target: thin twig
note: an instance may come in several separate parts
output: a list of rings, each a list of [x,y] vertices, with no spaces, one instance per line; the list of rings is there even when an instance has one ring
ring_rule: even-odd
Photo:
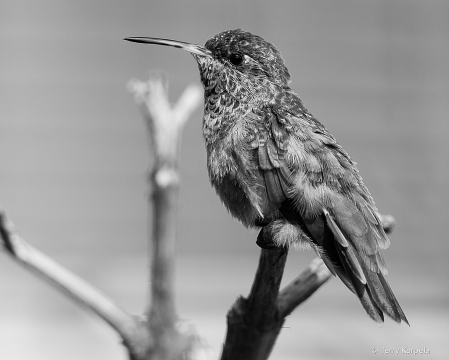
[[[278,298],[278,306],[279,316],[283,318],[287,316],[298,306],[307,299],[322,285],[333,276],[321,259],[315,258],[304,271],[285,287],[280,292]]]
[[[379,217],[381,221],[383,229],[387,234],[392,233],[396,224],[396,222],[393,216],[391,215],[386,215],[378,214]]]
[[[143,329],[140,325],[139,320],[129,314],[113,302],[110,298],[90,284],[56,262],[52,259],[35,248],[20,237],[15,231],[12,222],[8,219],[4,210],[0,210],[0,234],[4,249],[17,262],[61,290],[73,300],[92,311],[112,326],[122,338],[125,344],[134,347],[137,353],[144,350],[139,348],[141,333]]]

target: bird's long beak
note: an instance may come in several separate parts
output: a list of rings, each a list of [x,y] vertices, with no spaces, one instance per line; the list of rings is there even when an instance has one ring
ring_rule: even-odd
[[[124,39],[124,40],[132,42],[147,44],[154,44],[159,45],[170,46],[183,49],[193,54],[209,57],[212,56],[212,52],[202,46],[185,42],[168,39],[147,37],[129,37]]]

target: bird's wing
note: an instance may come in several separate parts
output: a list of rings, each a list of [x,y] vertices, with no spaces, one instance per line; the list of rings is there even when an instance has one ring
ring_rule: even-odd
[[[407,320],[384,277],[387,272],[385,263],[379,249],[388,247],[389,241],[382,227],[374,203],[357,170],[356,165],[323,126],[304,109],[284,111],[279,108],[265,114],[264,121],[259,123],[257,153],[259,169],[263,179],[267,196],[270,202],[274,203],[287,221],[300,226],[314,243],[322,250],[324,261],[331,271],[339,276],[350,289],[357,294],[367,313],[377,322],[383,321],[383,312],[398,322]]]
[[[273,113],[269,112],[264,118],[264,122],[259,124],[257,131],[258,132],[257,151],[258,165],[263,177],[267,199],[273,204],[279,207],[288,197],[288,192],[291,185],[291,175],[286,158],[289,135],[286,128],[278,121]]]

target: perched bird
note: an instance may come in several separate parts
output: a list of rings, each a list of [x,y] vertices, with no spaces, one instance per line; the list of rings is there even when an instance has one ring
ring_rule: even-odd
[[[247,227],[266,227],[278,246],[310,244],[334,275],[338,276],[351,291],[356,294],[369,316],[378,323],[382,323],[386,314],[398,323],[408,321],[385,278],[387,271],[380,249],[389,247],[389,241],[382,227],[374,202],[359,173],[354,162],[326,129],[304,106],[298,95],[289,87],[290,74],[280,53],[275,46],[256,35],[238,29],[223,32],[213,37],[203,46],[167,39],[144,37],[132,37],[125,40],[141,43],[171,46],[189,51],[197,61],[205,93],[203,131],[207,152],[207,163],[210,180],[220,198],[231,214]]]

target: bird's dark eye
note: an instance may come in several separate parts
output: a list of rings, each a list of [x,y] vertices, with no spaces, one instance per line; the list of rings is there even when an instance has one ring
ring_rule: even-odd
[[[234,53],[230,55],[229,59],[232,64],[236,66],[240,65],[243,61],[243,55],[238,53]]]

